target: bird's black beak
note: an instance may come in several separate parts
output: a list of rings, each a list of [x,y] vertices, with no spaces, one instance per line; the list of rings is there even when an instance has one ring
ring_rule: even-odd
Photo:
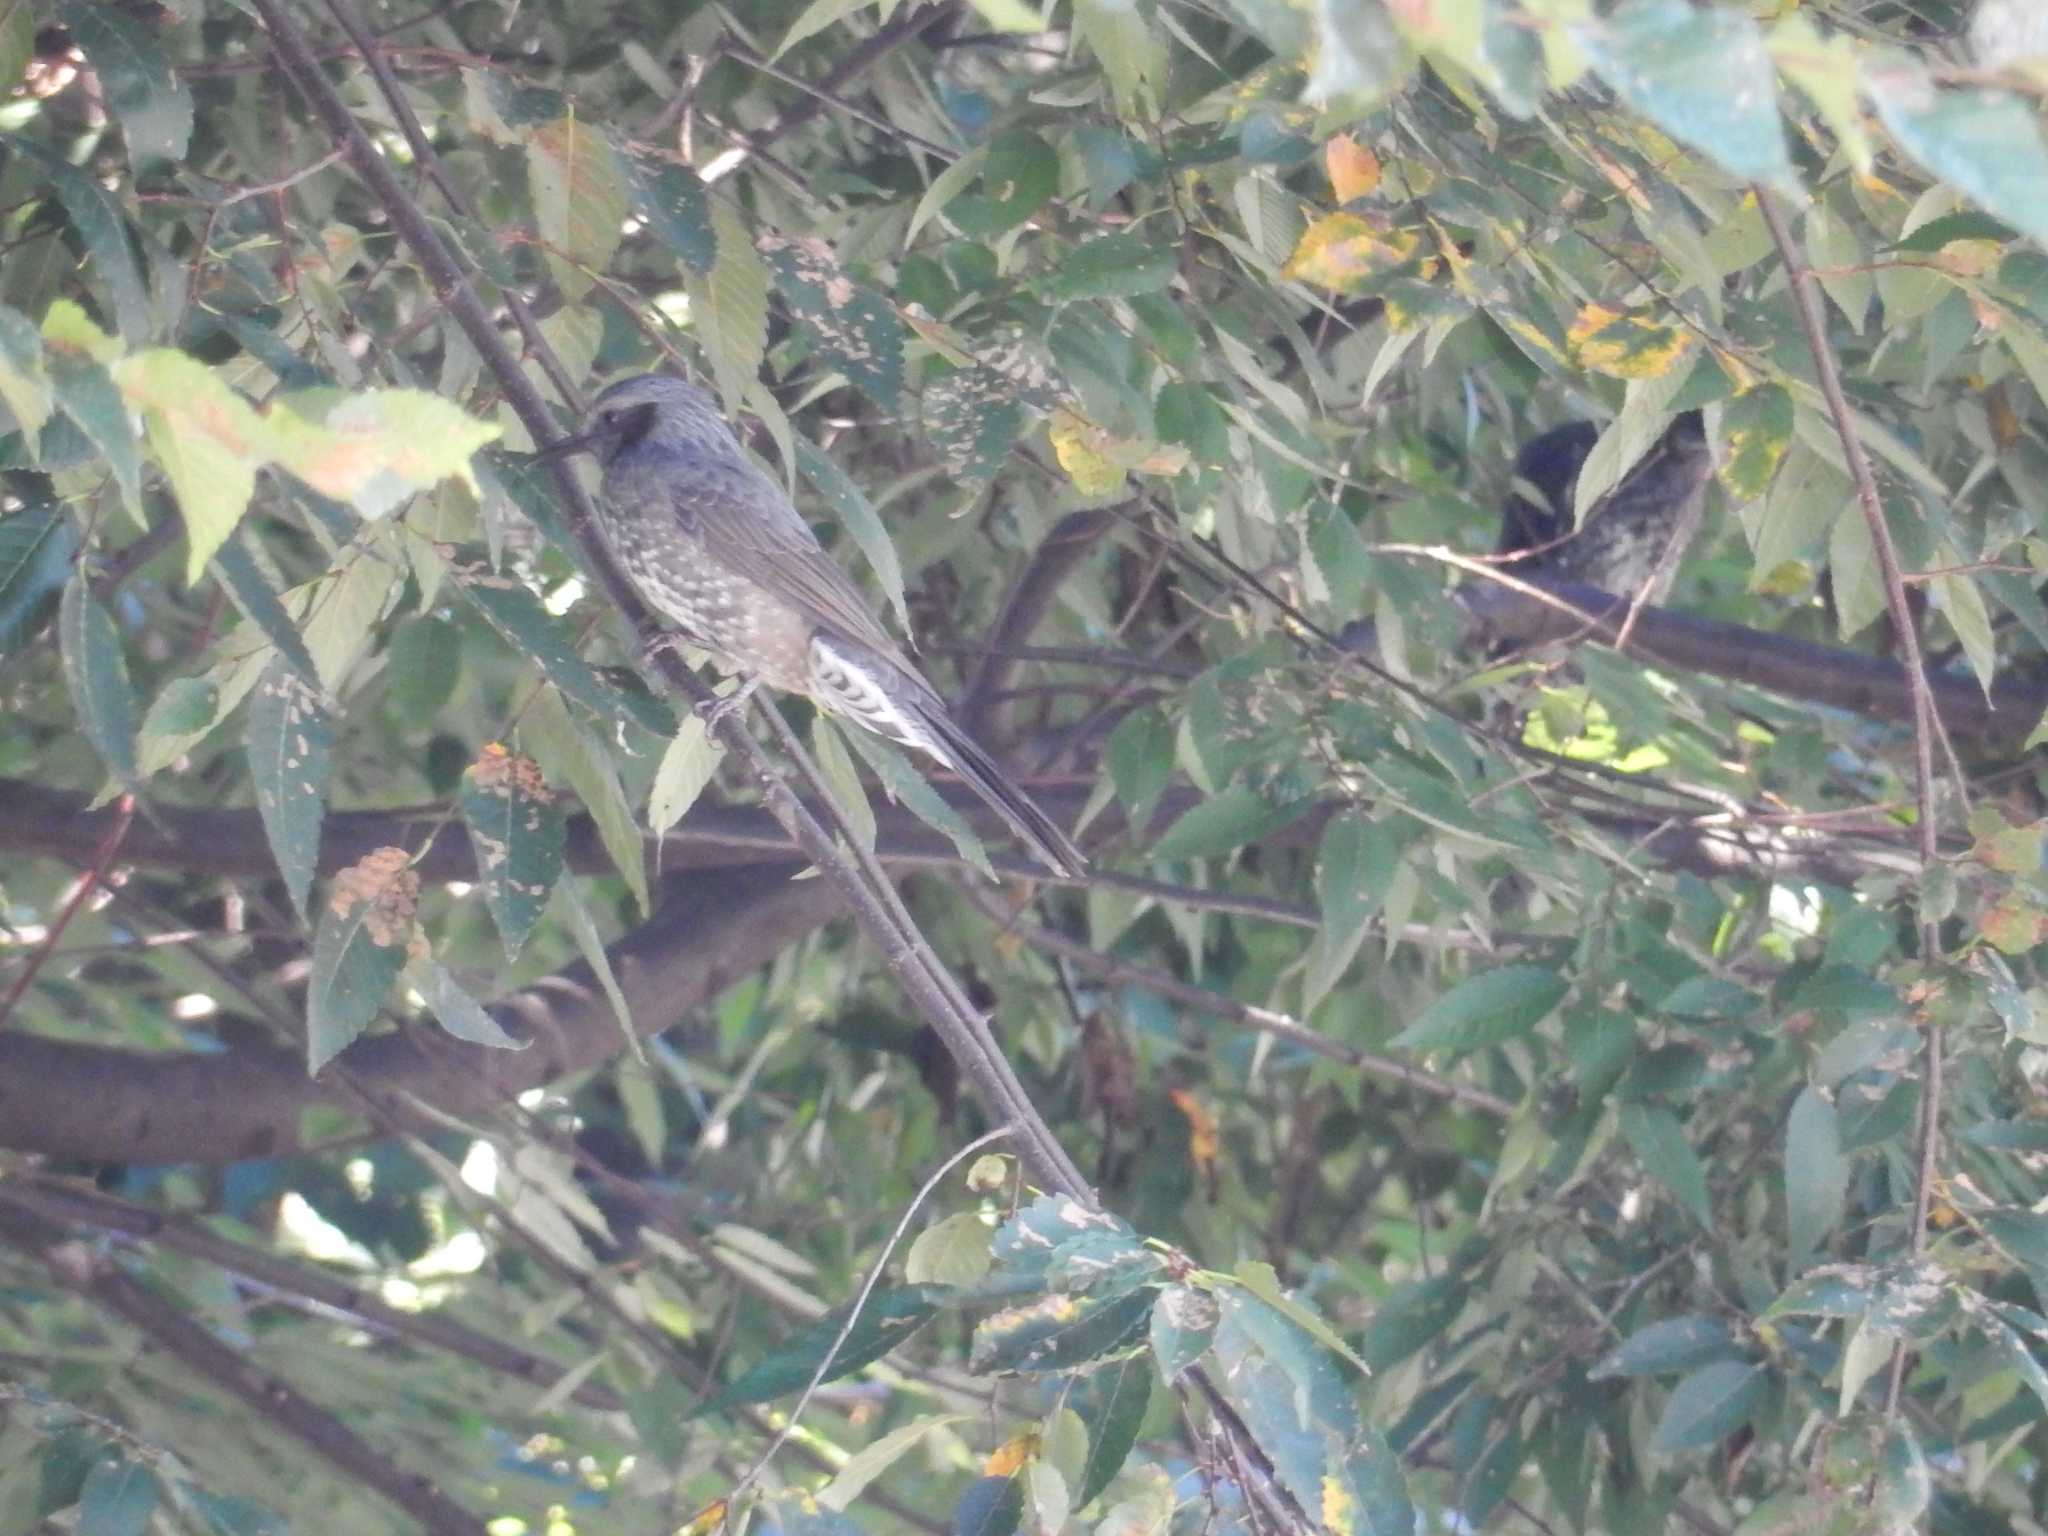
[[[597,434],[587,431],[564,437],[536,451],[534,457],[535,462],[544,463],[553,462],[580,453],[593,451]]]

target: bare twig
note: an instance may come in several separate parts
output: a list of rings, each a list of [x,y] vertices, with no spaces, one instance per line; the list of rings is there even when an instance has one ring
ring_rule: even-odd
[[[1914,775],[1921,877],[1924,881],[1939,859],[1935,795],[1934,745],[1940,725],[1903,574],[1869,461],[1856,431],[1827,336],[1815,279],[1791,234],[1774,192],[1758,185],[1757,203],[1784,266],[1819,384],[1841,445],[1876,555],[1888,612],[1913,705]],[[1943,1030],[1931,1013],[1924,1016],[1925,1043],[1917,1153],[1917,1182],[1908,1231],[1908,1250],[1915,1258],[1925,1251],[1933,1187],[1936,1180],[1943,1078]],[[1910,1341],[1903,1335],[1895,1344],[1889,1364],[1883,1411],[1888,1421],[1898,1414]],[[1932,966],[1941,949],[1937,923],[1923,915],[1919,926],[1921,963]]]
[[[30,955],[0,1002],[0,1030],[4,1030],[17,1004],[57,946],[65,930],[102,879],[132,824],[136,803],[134,794],[124,794],[119,798],[113,823],[95,851],[42,941]]]

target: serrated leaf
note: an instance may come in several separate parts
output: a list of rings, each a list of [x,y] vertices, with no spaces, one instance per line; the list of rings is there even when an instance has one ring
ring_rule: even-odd
[[[455,479],[476,493],[471,461],[475,452],[501,435],[496,423],[479,420],[448,399],[419,389],[376,389],[364,391],[303,390],[284,397],[265,420],[271,456],[278,465],[321,494],[347,504],[366,518],[382,517],[401,505],[407,498],[446,479]]]
[[[1023,429],[1025,418],[1016,386],[993,369],[971,366],[940,375],[926,383],[921,400],[922,427],[946,467],[956,476],[972,481],[989,480],[999,471]]]
[[[900,410],[905,329],[893,305],[873,288],[856,280],[840,266],[830,247],[821,240],[770,236],[761,245],[774,270],[779,287],[797,320],[804,326],[821,361],[845,375],[886,413]]]
[[[1738,1341],[1732,1328],[1721,1319],[1704,1316],[1685,1316],[1665,1319],[1643,1326],[1602,1357],[1587,1372],[1589,1380],[1676,1374],[1712,1361],[1734,1357],[1738,1352]]]
[[[506,1032],[494,1017],[438,961],[428,958],[418,966],[421,993],[429,1010],[443,1029],[452,1036],[467,1043],[495,1049],[524,1050],[533,1044],[532,1040],[520,1040]]]
[[[308,1072],[314,1075],[360,1035],[377,1013],[407,957],[417,918],[419,882],[404,848],[378,848],[335,876],[316,931],[307,998]]]
[[[766,348],[770,275],[743,220],[725,199],[712,202],[711,217],[716,243],[716,256],[709,272],[700,278],[686,272],[694,322],[711,362],[721,395],[730,405],[744,400],[749,387],[756,382]]]
[[[159,44],[137,14],[88,0],[71,0],[59,9],[60,18],[97,73],[108,105],[120,121],[132,166],[139,171],[159,161],[178,161],[184,158],[193,123],[193,102],[189,90],[176,79]]]
[[[264,634],[281,656],[310,685],[319,683],[319,668],[294,622],[240,537],[230,537],[215,553],[212,568],[237,609]]]
[[[651,232],[699,278],[711,272],[717,258],[717,241],[705,188],[694,172],[687,167],[646,157],[622,155],[632,207]]]
[[[845,739],[868,764],[890,796],[927,825],[947,836],[962,859],[992,880],[996,877],[981,838],[963,816],[948,802],[893,744],[870,732],[855,729],[844,733]]]
[[[1076,0],[1073,15],[1079,33],[1110,81],[1118,117],[1127,121],[1156,117],[1161,93],[1168,76],[1168,49],[1162,30],[1142,12],[1135,0]],[[1075,1503],[1086,1504],[1087,1497],[1080,1497]]]
[[[1862,73],[1863,90],[1894,139],[1912,157],[1986,209],[2037,240],[2048,239],[2048,208],[2038,191],[2048,180],[2048,153],[2033,109],[2022,97],[2007,91],[1973,87],[1941,87],[1923,65],[1899,53],[1867,58]]]
[[[10,644],[50,595],[64,589],[77,551],[77,536],[61,503],[48,496],[31,496],[19,511],[0,513],[0,648]]]
[[[910,1337],[941,1311],[950,1293],[944,1287],[915,1285],[877,1289],[866,1298],[847,1337],[834,1348],[849,1309],[841,1307],[789,1337],[783,1344],[759,1360],[696,1411],[693,1417],[757,1403],[803,1389],[829,1354],[831,1363],[821,1380],[834,1381],[875,1360]]]
[[[1572,39],[1586,54],[1598,74],[1628,104],[1673,137],[1716,162],[1739,179],[1772,184],[1790,192],[1797,188],[1775,97],[1776,74],[1758,28],[1746,13],[1718,7],[1700,11],[1683,0],[1631,0],[1603,19],[1584,21],[1570,28]]]
[[[578,118],[573,110],[538,126],[526,138],[528,174],[536,223],[551,273],[565,298],[572,302],[585,296],[616,250],[631,203],[619,162],[606,135],[594,123]]]
[[[1093,298],[1126,297],[1163,290],[1173,279],[1178,269],[1180,250],[1176,241],[1133,232],[1100,236],[1070,249],[1052,271],[1035,284],[1044,297],[1054,302]]]
[[[1107,750],[1112,783],[1136,824],[1145,820],[1148,807],[1171,779],[1174,766],[1174,730],[1162,711],[1155,707],[1143,707],[1130,711],[1111,734]]]
[[[415,617],[397,631],[386,654],[390,707],[409,725],[418,726],[430,722],[452,695],[458,676],[461,653],[461,633],[453,623],[432,613]]]
[[[682,817],[715,777],[725,748],[710,737],[702,718],[693,713],[682,719],[659,764],[650,788],[647,811],[649,831],[658,837],[667,833]]]
[[[1680,1381],[1673,1390],[1651,1440],[1651,1449],[1662,1456],[1715,1445],[1744,1424],[1762,1399],[1767,1380],[1764,1366],[1736,1361],[1717,1361],[1700,1368]]]
[[[136,706],[120,638],[110,616],[89,590],[82,573],[75,573],[64,589],[59,616],[60,647],[65,678],[82,732],[113,775],[127,785],[136,781]]]
[[[1074,1491],[1074,1507],[1084,1506],[1104,1490],[1128,1457],[1149,1407],[1153,1364],[1141,1354],[1110,1362],[1080,1376],[1068,1400],[1088,1432],[1088,1449]]]
[[[1339,980],[1357,952],[1388,888],[1401,854],[1400,840],[1385,823],[1371,821],[1353,811],[1330,818],[1317,849],[1316,886],[1322,918],[1307,958],[1303,980],[1303,1013],[1311,1013]]]
[[[52,408],[50,386],[44,371],[41,336],[28,318],[10,307],[0,304],[0,404],[4,404],[32,447]],[[25,4],[14,14],[26,14]],[[4,31],[6,20],[0,20],[0,31]]]
[[[1148,1286],[1100,1300],[1055,1292],[1020,1307],[1006,1308],[983,1320],[975,1329],[968,1368],[976,1374],[1065,1370],[1142,1344],[1157,1288]]]
[[[796,468],[831,507],[841,525],[862,552],[907,633],[911,626],[901,566],[896,549],[880,516],[857,484],[826,454],[806,438],[798,437],[795,443]]]
[[[132,346],[147,337],[151,323],[148,290],[120,207],[98,181],[59,156],[35,138],[13,134],[0,134],[0,141],[38,164],[90,258],[85,268],[95,282],[103,287],[121,337]]]
[[[1854,637],[1886,611],[1886,601],[1871,532],[1860,502],[1852,498],[1844,503],[1832,526],[1829,544],[1829,563],[1839,636],[1845,641]]]
[[[1169,1382],[1209,1350],[1220,1318],[1220,1309],[1213,1293],[1204,1288],[1180,1284],[1164,1287],[1149,1322],[1149,1342],[1160,1373]]]
[[[159,1485],[148,1466],[115,1454],[96,1461],[86,1476],[78,1500],[77,1536],[145,1536],[159,1500]]]
[[[139,520],[142,516],[140,446],[126,405],[112,377],[97,359],[51,341],[48,321],[70,307],[62,300],[45,320],[46,373],[57,408],[106,459],[125,505]]]
[[[181,737],[205,732],[219,715],[220,691],[215,682],[203,677],[172,678],[160,691],[145,714],[141,728],[142,736]]]
[[[1685,1137],[1683,1127],[1674,1112],[1660,1104],[1629,1102],[1621,1106],[1620,1121],[1623,1133],[1649,1173],[1670,1188],[1704,1226],[1711,1221],[1704,1168]]]
[[[1529,1032],[1556,1007],[1569,989],[1565,979],[1546,967],[1524,964],[1504,967],[1468,978],[1437,999],[1391,1043],[1417,1050],[1460,1053],[1500,1043]]]
[[[508,958],[515,958],[545,910],[564,868],[566,816],[535,761],[490,742],[464,774],[456,796],[474,853],[478,877]]]
[[[306,919],[308,895],[317,869],[329,778],[333,725],[316,692],[280,657],[270,663],[251,696],[244,744],[262,825],[295,910]]]
[[[185,353],[167,349],[153,349],[122,358],[111,372],[127,402],[141,413],[151,450],[169,480],[185,522],[188,546],[186,580],[196,582],[213,556],[238,525],[253,493],[256,471],[267,460],[268,432],[265,422],[210,369]]]

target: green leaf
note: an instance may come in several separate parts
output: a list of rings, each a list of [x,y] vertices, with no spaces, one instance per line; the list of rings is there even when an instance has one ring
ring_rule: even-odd
[[[1628,1101],[1621,1106],[1620,1119],[1622,1131],[1648,1172],[1671,1189],[1703,1225],[1710,1225],[1710,1212],[1704,1171],[1675,1113],[1663,1105]]]
[[[1739,1343],[1733,1329],[1723,1320],[1699,1314],[1658,1320],[1639,1329],[1595,1363],[1587,1372],[1588,1380],[1599,1380],[1673,1374],[1713,1361],[1738,1357]]]
[[[893,305],[871,287],[848,276],[824,241],[772,235],[761,243],[791,311],[805,329],[819,358],[865,392],[883,411],[895,414],[901,407],[905,329]]]
[[[1318,850],[1316,880],[1323,921],[1309,950],[1303,982],[1303,1013],[1312,1012],[1342,976],[1356,954],[1394,876],[1401,854],[1401,841],[1387,824],[1369,820],[1354,811],[1333,816],[1326,826]]]
[[[1024,412],[1017,402],[1018,387],[992,369],[969,365],[926,382],[920,402],[923,428],[947,469],[960,478],[972,481],[987,481],[1001,469],[1024,427]]]
[[[1767,384],[1750,389],[1729,403],[1722,416],[1721,431],[1727,452],[1716,470],[1724,486],[1737,501],[1750,501],[1765,495],[1793,439],[1794,414],[1790,396],[1779,385]]]
[[[1056,1253],[1068,1242],[1091,1231],[1119,1234],[1135,1241],[1135,1232],[1120,1218],[1088,1208],[1067,1196],[1041,1195],[1030,1201],[998,1229],[990,1247],[996,1261],[995,1274],[1002,1280],[1043,1284]]]
[[[1249,786],[1234,786],[1184,812],[1154,841],[1149,857],[1162,861],[1223,855],[1270,834],[1305,814],[1311,807],[1307,801],[1277,807]]]
[[[1055,302],[1091,298],[1127,297],[1166,288],[1178,270],[1180,249],[1176,240],[1166,237],[1163,232],[1153,239],[1136,232],[1113,234],[1086,241],[1065,254],[1055,268],[1035,283],[1044,297]]]
[[[913,1284],[934,1284],[963,1287],[979,1284],[988,1274],[992,1262],[989,1227],[975,1211],[959,1211],[926,1228],[913,1242],[905,1259],[904,1276]]]
[[[140,449],[126,403],[111,376],[98,361],[78,353],[50,345],[45,366],[56,405],[105,458],[127,509],[142,518]]]
[[[141,730],[142,736],[179,737],[203,733],[213,725],[220,712],[220,690],[213,680],[201,677],[172,678],[159,692],[143,719]]]
[[[1470,1290],[1462,1276],[1450,1273],[1409,1282],[1397,1288],[1378,1306],[1360,1341],[1359,1352],[1369,1370],[1382,1372],[1419,1352],[1454,1323],[1463,1310]]]
[[[120,638],[111,618],[89,590],[82,573],[75,573],[64,590],[60,605],[59,632],[64,674],[83,733],[115,778],[131,786],[137,778],[136,739],[136,706]]]
[[[537,126],[526,137],[526,156],[535,220],[551,272],[564,297],[572,302],[582,298],[609,263],[621,240],[621,227],[631,207],[626,181],[608,138],[596,124],[581,119],[571,112]]]
[[[1074,1494],[1073,1505],[1081,1508],[1103,1491],[1127,1459],[1149,1407],[1153,1369],[1151,1362],[1140,1354],[1108,1363],[1080,1375],[1069,1395],[1069,1403],[1088,1431],[1088,1447]]]
[[[1004,1309],[983,1320],[974,1331],[968,1369],[978,1374],[1064,1370],[1142,1345],[1157,1288],[1149,1286],[1101,1300],[1055,1292],[1026,1305]]]
[[[867,762],[893,800],[900,802],[924,823],[947,836],[962,859],[991,879],[996,877],[981,839],[965,818],[946,801],[915,766],[894,745],[866,730],[854,729],[841,732],[846,742]]]
[[[162,50],[136,14],[90,0],[70,0],[58,10],[62,22],[85,53],[101,83],[107,103],[121,123],[132,166],[139,171],[159,161],[182,161],[194,122],[191,93],[175,78]]]
[[[832,1362],[822,1379],[829,1382],[843,1377],[889,1352],[940,1313],[950,1293],[946,1287],[913,1285],[894,1288],[879,1288],[868,1296],[844,1342],[833,1348],[849,1309],[843,1306],[787,1338],[782,1345],[760,1359],[695,1412],[693,1417],[761,1402],[803,1389],[829,1353]]]
[[[854,1502],[873,1480],[935,1431],[970,1418],[968,1414],[936,1414],[920,1418],[899,1427],[855,1452],[842,1463],[830,1482],[816,1492],[814,1501],[828,1511],[842,1512]]]
[[[308,915],[308,895],[317,869],[329,778],[333,724],[318,696],[281,656],[270,663],[251,696],[244,747],[264,829],[292,903],[303,921]]]
[[[710,273],[717,259],[717,240],[703,183],[690,168],[648,157],[622,156],[633,210],[647,225],[650,231],[699,278]]]
[[[64,589],[77,551],[77,536],[61,503],[46,495],[30,494],[19,511],[0,513],[0,648],[11,644],[35,617],[47,597]]]
[[[2033,108],[2020,96],[2006,91],[1974,87],[1940,87],[1924,66],[1902,54],[1868,58],[1861,75],[1864,90],[1891,135],[1908,154],[1984,208],[2038,240],[2048,239],[2048,206],[2039,194],[2048,179],[2048,155]]]
[[[807,439],[798,436],[795,446],[796,468],[836,513],[840,524],[862,552],[907,633],[910,628],[910,616],[905,597],[903,575],[896,549],[880,516],[857,484],[827,455]]]
[[[1107,748],[1111,780],[1135,824],[1146,820],[1149,806],[1170,781],[1174,770],[1174,732],[1163,711],[1151,706],[1130,710],[1111,734]]]
[[[490,743],[464,774],[456,797],[474,852],[478,878],[508,958],[515,958],[543,914],[564,868],[566,816],[535,761]]]
[[[1164,33],[1134,0],[1075,0],[1074,20],[1082,38],[1110,80],[1118,116],[1127,121],[1157,116],[1161,92],[1168,78],[1168,51]]]
[[[946,216],[966,235],[986,241],[1022,224],[1045,205],[1059,189],[1059,156],[1041,136],[1028,131],[1012,131],[992,138],[981,161],[980,192],[955,197],[946,204]]]
[[[149,295],[120,207],[96,179],[67,162],[36,139],[12,134],[0,134],[0,143],[38,163],[72,227],[91,257],[85,269],[104,289],[121,337],[132,346],[145,339],[151,327]]]
[[[1568,983],[1553,970],[1523,963],[1471,976],[1438,998],[1391,1043],[1420,1051],[1442,1051],[1461,1053],[1500,1043],[1529,1032],[1553,1010],[1569,990]]]
[[[1161,1376],[1169,1382],[1209,1350],[1221,1314],[1214,1294],[1205,1288],[1178,1284],[1164,1287],[1151,1316],[1149,1331],[1151,1348]]]
[[[316,931],[307,998],[308,1071],[313,1075],[357,1038],[375,1016],[405,962],[416,922],[419,883],[404,849],[385,847],[372,852],[334,878]]]
[[[439,962],[428,958],[417,967],[421,993],[429,1010],[444,1030],[459,1041],[495,1049],[524,1050],[533,1044],[532,1039],[521,1040],[507,1033],[494,1017]]]
[[[641,832],[621,783],[615,761],[569,714],[560,693],[547,689],[534,701],[521,725],[521,740],[554,784],[567,783],[592,818],[608,854],[643,912],[649,910],[646,851]]]
[[[770,275],[744,222],[725,198],[712,202],[711,217],[716,239],[716,258],[708,274],[701,278],[686,272],[693,323],[699,332],[723,398],[730,405],[738,405],[756,382],[766,349]]]
[[[32,322],[16,310],[0,304],[0,399],[32,447],[52,408],[51,394],[43,363],[41,338]],[[17,0],[17,9],[9,17],[26,14],[25,0]],[[0,35],[4,35],[9,19],[0,17]]]
[[[1848,1185],[1849,1163],[1841,1148],[1834,1107],[1815,1086],[1804,1087],[1794,1103],[1787,1127],[1784,1156],[1789,1263],[1800,1264],[1822,1244],[1839,1220]]]
[[[452,695],[458,678],[462,647],[460,630],[445,618],[422,613],[399,628],[387,650],[386,671],[391,709],[408,725],[416,728],[430,723]]]
[[[665,834],[677,823],[715,777],[724,752],[723,746],[711,738],[701,717],[693,712],[681,721],[658,766],[649,793],[647,816],[649,831],[658,837]]]
[[[295,623],[267,581],[243,540],[247,532],[240,537],[231,537],[215,552],[212,569],[238,610],[260,630],[305,683],[319,684],[319,670]]]
[[[1712,159],[1739,179],[1769,183],[1789,192],[1798,190],[1779,117],[1774,85],[1776,74],[1756,23],[1740,11],[1718,7],[1697,9],[1685,0],[1631,0],[1604,19],[1584,21],[1571,28],[1573,40],[1585,51],[1597,73],[1623,100],[1676,139]]]
[[[537,594],[514,577],[496,574],[485,565],[457,559],[449,565],[457,588],[516,651],[535,663],[562,694],[586,708],[610,729],[635,718],[616,689],[599,676],[576,650],[568,624],[548,613]]]
[[[983,1477],[970,1484],[955,1508],[948,1523],[949,1536],[1010,1536],[1020,1528],[1025,1508],[1025,1491],[1020,1477]]]
[[[96,1462],[86,1476],[80,1496],[76,1536],[141,1536],[147,1531],[158,1502],[159,1490],[155,1477],[146,1465],[115,1455]]]
[[[1651,1449],[1662,1456],[1714,1445],[1743,1425],[1761,1402],[1767,1382],[1765,1365],[1719,1360],[1695,1371],[1676,1384],[1652,1438]]]

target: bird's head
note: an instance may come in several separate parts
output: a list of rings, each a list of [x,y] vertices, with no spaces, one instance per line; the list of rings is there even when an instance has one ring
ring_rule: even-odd
[[[580,431],[541,450],[540,459],[553,459],[580,452],[591,452],[607,467],[628,451],[644,448],[701,457],[743,457],[742,450],[713,398],[698,386],[666,374],[646,374],[619,380],[603,390],[591,404]]]

